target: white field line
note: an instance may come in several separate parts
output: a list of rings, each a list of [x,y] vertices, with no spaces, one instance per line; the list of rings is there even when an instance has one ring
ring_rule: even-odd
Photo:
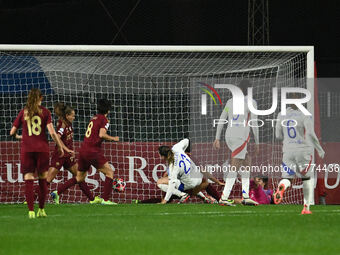
[[[142,213],[136,214],[117,213],[95,214],[74,214],[70,216],[75,217],[103,217],[122,216],[120,217],[129,216],[134,216],[132,217],[139,216],[147,217],[160,216],[182,216],[189,215],[187,216],[196,215],[205,215],[210,217],[213,216],[232,216],[234,217],[239,216],[243,217],[244,216],[252,216],[259,215],[264,216],[283,215],[292,214],[299,215],[300,211],[292,210],[280,210],[268,213],[263,212],[259,212],[247,210],[247,211],[244,210],[240,211],[236,211],[214,212],[209,211],[193,212],[168,212],[156,213],[140,214]],[[323,214],[340,214],[340,209],[338,210],[327,210],[329,211],[321,210],[312,210],[316,214],[322,213]],[[7,218],[16,218],[23,217],[20,215],[12,216],[8,215],[1,215],[0,218],[4,219]],[[62,214],[53,214],[48,216],[48,218],[59,217],[66,217]]]

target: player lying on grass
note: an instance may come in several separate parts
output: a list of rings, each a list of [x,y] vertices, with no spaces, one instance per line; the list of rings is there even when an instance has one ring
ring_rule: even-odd
[[[234,200],[236,204],[252,205],[267,204],[271,204],[273,200],[273,190],[269,189],[267,189],[268,183],[268,178],[266,177],[255,177],[254,180],[250,180],[250,183],[249,196],[252,200],[256,202],[255,204],[253,203],[247,203],[246,200],[237,198],[235,199]]]
[[[251,159],[247,151],[247,147],[250,137],[250,128],[248,124],[248,119],[256,119],[256,115],[250,113],[247,102],[248,98],[247,93],[248,93],[248,89],[251,85],[248,80],[242,80],[239,85],[240,88],[245,96],[244,98],[245,102],[245,110],[244,115],[234,115],[233,102],[232,98],[228,100],[224,109],[220,116],[220,120],[228,120],[228,124],[225,135],[226,144],[231,151],[231,166],[238,171],[241,166],[251,166]],[[225,185],[220,202],[229,205],[228,199],[234,184],[237,176],[237,172],[228,176],[225,181]],[[249,181],[250,175],[249,171],[240,171],[242,186],[242,195],[246,202],[248,203],[254,202],[249,198]],[[255,153],[259,154],[259,133],[256,121],[252,127],[255,143]],[[212,146],[216,149],[220,149],[220,138],[224,124],[218,124],[216,132],[216,138]],[[253,100],[253,106],[257,109],[257,104],[255,100]]]
[[[109,123],[107,116],[111,108],[111,104],[108,100],[104,99],[98,100],[97,108],[98,114],[92,117],[90,121],[82,144],[79,152],[79,156],[78,161],[79,167],[76,176],[65,182],[63,189],[65,190],[77,184],[84,182],[88,171],[92,164],[98,171],[103,173],[106,177],[104,182],[103,189],[102,199],[101,203],[107,205],[113,205],[117,204],[109,200],[112,192],[113,186],[112,187],[113,179],[113,171],[109,165],[108,161],[105,157],[101,147],[103,140],[119,142],[119,136],[114,137],[107,134],[107,131],[109,127]]]
[[[186,155],[185,151],[189,144],[189,139],[184,139],[176,144],[171,148],[168,146],[160,146],[158,150],[161,158],[167,162],[169,168],[168,181],[168,185],[165,197],[163,198],[161,203],[163,204],[167,203],[170,199],[173,194],[180,197],[184,196],[180,192],[186,191],[190,190],[191,195],[196,195],[201,191],[207,188],[209,184],[207,180],[203,176],[197,169],[192,161],[188,155]]]
[[[41,105],[43,98],[40,89],[31,89],[28,95],[26,106],[19,113],[13,124],[10,135],[21,139],[21,137],[16,135],[17,130],[22,126],[21,156],[20,157],[22,174],[24,175],[25,187],[25,195],[29,212],[29,218],[35,218],[34,205],[34,184],[35,174],[37,174],[39,179],[39,192],[38,196],[39,204],[39,208],[37,213],[37,217],[47,217],[44,208],[47,191],[46,177],[49,164],[49,146],[46,134],[46,127],[53,140],[56,142],[61,158],[64,154],[64,150],[68,153],[74,153],[63,145],[56,133],[52,123],[50,111]]]
[[[57,134],[66,147],[73,151],[73,130],[72,123],[75,118],[75,112],[73,108],[63,103],[57,103],[54,108],[55,113],[58,117]],[[74,154],[66,153],[61,158],[59,155],[57,145],[54,152],[52,155],[51,164],[47,174],[47,183],[50,184],[54,179],[59,172],[62,167],[67,170],[71,172],[73,176],[76,176],[78,168],[78,165]],[[87,197],[91,203],[101,203],[101,199],[98,197],[94,197],[88,186],[85,181],[79,183],[79,187]],[[59,185],[57,190],[52,192],[51,195],[55,203],[59,205],[59,195],[65,191],[65,185]]]
[[[319,156],[323,158],[325,153],[320,144],[315,134],[313,120],[311,116],[306,116],[298,109],[296,105],[287,108],[286,114],[284,117],[280,112],[277,117],[276,130],[276,138],[282,140],[283,138],[283,150],[282,168],[283,166],[282,178],[274,195],[274,203],[277,204],[281,203],[285,191],[291,184],[290,179],[297,176],[303,180],[304,206],[301,214],[311,214],[310,207],[313,197],[313,186],[311,178],[313,175],[313,168],[310,166],[313,161],[313,157],[314,147],[317,151]],[[295,93],[290,96],[293,98],[299,98],[299,96]],[[285,120],[289,120],[284,122],[287,127],[282,127],[281,122]]]

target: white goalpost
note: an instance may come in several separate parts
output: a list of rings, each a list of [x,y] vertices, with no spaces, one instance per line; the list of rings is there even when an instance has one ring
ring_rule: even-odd
[[[306,106],[314,116],[314,46],[107,46],[73,45],[0,45],[0,142],[1,146],[0,187],[0,203],[18,203],[24,201],[24,192],[23,177],[20,172],[20,143],[9,137],[11,126],[20,109],[24,107],[29,89],[33,87],[40,88],[44,96],[43,105],[51,111],[54,123],[56,119],[53,112],[53,105],[60,101],[70,105],[76,109],[76,118],[73,124],[75,149],[78,150],[90,119],[96,112],[97,99],[105,97],[113,102],[113,111],[109,114],[110,124],[109,134],[120,136],[120,143],[104,143],[103,148],[106,156],[115,170],[114,176],[122,178],[127,182],[126,192],[122,193],[113,192],[112,200],[122,203],[127,203],[134,199],[147,199],[161,194],[155,183],[167,168],[160,160],[157,149],[159,145],[172,144],[188,136],[193,143],[193,158],[204,164],[222,164],[229,156],[225,146],[217,151],[212,148],[216,130],[211,124],[213,119],[219,117],[222,108],[231,94],[221,90],[215,91],[220,95],[221,103],[212,92],[215,101],[207,99],[207,116],[201,117],[201,87],[221,83],[237,84],[244,79],[250,80],[254,88],[254,97],[257,101],[259,109],[269,109],[272,102],[271,87],[301,86],[309,89],[313,99]],[[273,128],[265,125],[260,131],[261,154],[253,158],[254,164],[281,164],[282,155],[280,142],[274,138]],[[86,198],[76,186],[62,195],[61,202],[68,203],[86,202]],[[100,194],[103,177],[92,168],[86,180],[96,196]],[[302,203],[303,199],[300,181],[296,180],[295,187],[288,192],[284,203]],[[50,187],[51,191],[72,176],[66,171],[61,171]],[[276,188],[277,178],[270,176],[270,186]],[[240,188],[237,184],[231,196],[239,196]],[[249,153],[253,155],[252,139],[249,146]],[[272,118],[279,112],[279,107]],[[54,148],[51,141],[50,150]]]

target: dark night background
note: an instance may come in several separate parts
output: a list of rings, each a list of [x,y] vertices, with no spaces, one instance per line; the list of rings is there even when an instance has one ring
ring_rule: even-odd
[[[248,39],[248,0],[235,0],[231,1],[221,0],[134,0],[26,0],[19,1],[8,0],[0,0],[0,27],[1,33],[0,44],[96,44],[107,45],[112,44],[129,45],[247,45]],[[340,77],[340,2],[333,0],[324,1],[302,0],[269,0],[270,45],[314,45],[318,77]],[[319,98],[322,115],[322,140],[340,140],[337,129],[340,124],[340,106],[338,102],[340,97],[340,87],[323,84],[320,88]],[[330,102],[332,106],[331,113],[327,114],[327,106]],[[328,92],[332,90],[330,100],[327,99]]]
[[[0,0],[0,44],[28,44],[119,45],[248,45],[248,0],[43,0]],[[269,0],[269,45],[314,45],[315,57],[318,77],[340,77],[340,0]],[[189,100],[185,96],[146,93],[111,93],[106,97],[115,102],[115,112],[111,116],[112,124],[111,129],[125,141],[175,141],[187,136],[189,124],[189,120],[183,116],[190,111],[188,105]],[[321,79],[318,92],[320,109],[321,140],[325,143],[340,143],[340,88],[338,80],[326,83],[330,79]],[[52,102],[58,100],[72,103],[84,107],[79,111],[79,119],[74,125],[76,132],[75,140],[79,141],[85,129],[93,104],[88,102],[90,95],[80,89],[77,93],[77,101],[69,94],[63,97],[56,94],[45,98],[52,109]],[[0,94],[0,107],[4,113],[0,118],[0,137],[11,139],[7,134],[14,117],[7,114],[13,112],[14,106],[18,112],[26,98],[21,96],[17,98]],[[329,160],[337,159],[336,151],[329,147],[326,156],[330,152]],[[92,74],[86,82],[94,80]],[[170,113],[165,119],[163,113]],[[153,84],[151,77],[149,83]],[[270,140],[272,135],[267,135]]]
[[[105,44],[158,45],[247,45],[247,23],[248,1],[244,0],[235,1],[203,0],[92,0],[71,0],[19,1],[1,0],[0,5],[0,26],[1,32],[0,43],[5,44]],[[288,1],[269,1],[270,31],[270,45],[314,45],[319,77],[340,77],[340,71],[340,5],[338,1],[286,0]],[[135,6],[135,8],[118,36],[116,36],[118,29]]]

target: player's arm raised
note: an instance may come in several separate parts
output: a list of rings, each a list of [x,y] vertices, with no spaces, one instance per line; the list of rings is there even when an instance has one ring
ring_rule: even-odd
[[[47,128],[50,135],[54,141],[57,145],[60,152],[60,153],[61,158],[64,154],[64,147],[66,147],[62,142],[59,137],[58,135],[57,135],[52,123],[48,123],[50,124],[47,124]],[[70,150],[67,151],[70,152]]]
[[[176,144],[172,147],[172,151],[185,151],[189,145],[189,139],[186,138],[182,140]]]

